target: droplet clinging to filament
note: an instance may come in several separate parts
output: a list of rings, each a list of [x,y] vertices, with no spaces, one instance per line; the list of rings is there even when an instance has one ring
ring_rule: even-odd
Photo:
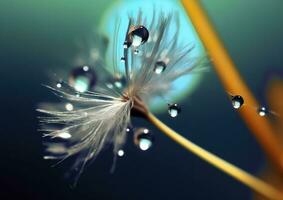
[[[163,61],[159,61],[155,63],[154,71],[156,74],[160,74],[165,70],[167,66],[166,65]]]
[[[128,35],[128,46],[129,44],[136,48],[143,44],[147,41],[149,37],[149,33],[147,29],[143,26],[132,27],[133,30],[130,30],[129,34]]]

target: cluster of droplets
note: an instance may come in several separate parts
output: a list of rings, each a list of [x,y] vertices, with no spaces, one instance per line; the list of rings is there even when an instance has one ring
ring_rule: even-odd
[[[244,98],[240,95],[231,95],[231,100],[233,108],[237,110],[241,108],[241,107],[246,104],[243,103],[245,103]],[[265,107],[263,106],[259,106],[261,107],[257,108],[257,114],[262,117],[264,117],[269,114],[275,114],[274,112],[270,111]]]

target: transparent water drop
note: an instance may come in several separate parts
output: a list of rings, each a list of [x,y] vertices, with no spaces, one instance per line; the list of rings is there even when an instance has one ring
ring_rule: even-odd
[[[126,40],[123,45],[123,48],[126,49],[128,48],[128,42]]]
[[[124,156],[125,153],[124,150],[120,149],[119,151],[118,149],[117,155],[120,157]]]
[[[95,72],[88,66],[81,66],[83,67],[78,67],[72,70],[69,79],[69,84],[77,91],[82,93],[92,89],[95,86],[96,82],[97,81]]]
[[[176,104],[168,104],[168,112],[171,117],[173,117],[173,118],[178,116],[178,115],[181,111],[181,109],[178,104],[174,103]]]
[[[266,116],[268,112],[266,108],[264,107],[260,107],[257,112],[258,112],[258,114],[262,117]]]
[[[73,111],[74,108],[72,104],[71,103],[67,103],[66,105],[65,103],[65,107],[67,111]]]
[[[61,88],[62,87],[62,83],[60,82],[59,81],[56,85],[57,88]]]
[[[139,128],[134,131],[134,142],[138,148],[142,150],[143,151],[145,151],[151,148],[153,144],[153,139],[154,141],[153,134],[148,130],[150,129],[144,128]]]
[[[129,32],[128,37],[128,43],[129,43],[134,47],[138,47],[143,44],[147,41],[149,37],[149,33],[147,29],[143,26],[136,26],[138,27],[134,27],[132,31]]]
[[[70,139],[72,137],[70,133],[68,132],[61,132],[59,133],[55,136],[63,139]]]
[[[163,61],[157,61],[155,64],[154,71],[156,74],[160,74],[165,70],[167,66],[166,65]]]
[[[238,95],[234,96],[232,96],[232,99],[231,99],[233,107],[236,109],[238,109],[244,104],[244,100],[242,96]]]
[[[134,51],[134,55],[135,53],[137,55],[139,52],[138,48],[137,50],[136,48]]]
[[[120,60],[121,63],[125,63],[125,58],[123,57],[121,57]]]

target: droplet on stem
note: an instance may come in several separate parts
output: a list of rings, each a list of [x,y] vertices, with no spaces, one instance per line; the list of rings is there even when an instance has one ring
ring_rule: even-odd
[[[238,95],[234,96],[232,96],[232,99],[231,99],[233,107],[236,109],[238,109],[244,104],[244,100],[242,96]]]
[[[262,117],[266,116],[267,112],[268,112],[266,108],[264,107],[260,107],[257,112],[258,112],[258,114]]]

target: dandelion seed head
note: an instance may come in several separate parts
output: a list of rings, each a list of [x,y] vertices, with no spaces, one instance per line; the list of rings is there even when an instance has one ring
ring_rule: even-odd
[[[55,138],[61,135],[61,138],[66,139],[60,147],[56,144],[48,142],[46,151],[52,154],[46,156],[52,156],[64,160],[70,157],[75,157],[74,163],[71,167],[69,174],[74,174],[75,183],[88,161],[94,160],[101,151],[109,144],[113,145],[114,154],[120,156],[125,155],[121,151],[126,140],[126,136],[130,132],[131,116],[144,116],[148,111],[149,105],[155,98],[159,98],[167,95],[172,91],[177,80],[184,76],[191,74],[194,69],[201,64],[201,59],[194,59],[190,56],[194,48],[192,45],[183,45],[178,42],[178,37],[179,31],[178,27],[172,32],[171,27],[177,24],[179,19],[172,14],[168,16],[161,12],[151,21],[143,19],[141,11],[137,16],[129,18],[127,28],[124,30],[117,29],[114,33],[124,32],[124,38],[118,43],[116,34],[113,41],[112,54],[109,58],[113,58],[111,63],[107,63],[107,59],[101,59],[100,62],[104,68],[100,68],[99,74],[88,65],[81,65],[82,67],[76,68],[72,71],[68,84],[62,84],[61,87],[54,88],[47,86],[50,90],[63,100],[69,103],[65,104],[65,110],[55,109],[37,109],[46,116],[41,118],[41,122],[48,125],[55,124],[60,124],[60,129],[49,129],[45,130],[47,138]],[[134,134],[136,145],[143,151],[147,150],[153,145],[153,137],[151,133],[148,129],[144,128]],[[136,47],[139,47],[139,51],[146,53],[134,57]],[[152,42],[147,42],[151,34],[153,35]],[[127,47],[125,49],[125,40]]]

